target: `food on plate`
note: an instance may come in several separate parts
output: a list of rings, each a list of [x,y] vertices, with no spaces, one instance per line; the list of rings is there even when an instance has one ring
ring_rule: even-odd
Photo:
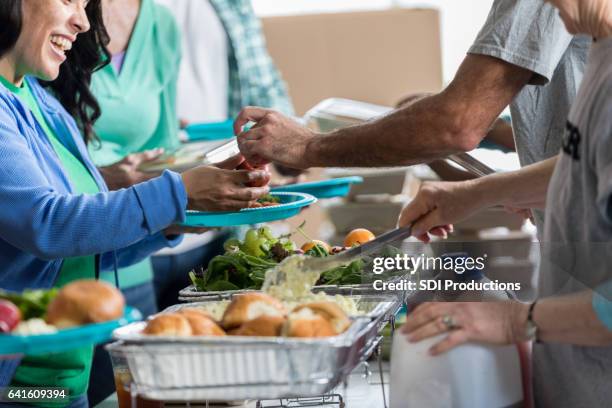
[[[250,208],[257,208],[275,206],[280,204],[280,198],[274,195],[270,194],[267,194],[261,197],[251,205],[250,204]]]
[[[13,331],[17,327],[21,320],[21,313],[18,307],[13,303],[7,300],[0,300],[0,333],[8,333]]]
[[[309,309],[303,309],[296,312],[292,312],[288,317],[283,332],[288,337],[309,338],[326,337],[330,337],[337,334],[334,329],[330,321],[321,316],[316,314]]]
[[[287,319],[283,316],[275,316],[263,315],[242,324],[238,329],[234,329],[231,334],[241,336],[249,336],[272,337],[280,336],[282,329]]]
[[[192,335],[197,336],[225,336],[226,334],[212,318],[209,314],[201,310],[190,308],[185,308],[177,312],[186,318],[192,330]]]
[[[329,301],[324,301],[320,302],[313,302],[300,305],[293,309],[292,314],[307,309],[316,315],[320,316],[329,321],[337,335],[338,334],[343,333],[351,324],[350,320],[347,315],[336,303]]]
[[[37,335],[54,333],[61,329],[73,327],[91,323],[98,323],[117,319],[123,316],[125,303],[123,296],[119,290],[106,283],[92,280],[79,280],[68,284],[62,288],[27,290],[21,293],[16,293],[0,290],[0,333],[9,333],[15,335]]]
[[[286,315],[286,310],[282,303],[277,299],[267,294],[256,292],[236,295],[225,311],[221,323],[224,329],[229,330],[237,328],[243,325],[244,323],[262,316],[272,316],[281,317]]]
[[[70,283],[60,289],[56,296],[49,304],[46,315],[46,322],[58,328],[67,328],[92,323],[98,323],[117,319],[123,316],[125,304],[124,297],[118,289],[106,282],[91,280],[79,280]]]
[[[344,247],[352,247],[356,245],[360,245],[370,241],[376,238],[374,234],[370,231],[366,229],[362,228],[357,228],[348,233],[345,238],[344,243]]]
[[[57,327],[47,324],[43,319],[39,318],[31,318],[31,319],[20,322],[18,326],[13,330],[12,334],[19,335],[32,335],[51,334],[57,332]]]
[[[57,295],[58,289],[55,288],[47,290],[38,289],[34,290],[26,290],[21,293],[17,293],[0,290],[0,299],[8,300],[17,306],[21,312],[22,320],[26,320],[34,318],[43,318],[46,312],[48,306],[52,299]]]
[[[143,331],[143,333],[147,335],[164,336],[171,336],[184,337],[191,336],[193,332],[192,328],[186,316],[178,313],[168,313],[166,314],[160,314],[154,317],[148,322]]]
[[[320,250],[324,251],[324,254],[329,254],[331,253],[331,249],[330,245],[323,241],[319,240],[311,240],[302,245],[301,250],[305,253],[307,253],[312,250]]]
[[[249,170],[247,171],[256,170],[264,170],[268,173],[268,177],[261,181],[257,181],[249,182],[245,183],[246,186],[251,187],[262,187],[268,185],[270,181],[269,169],[267,165],[259,167],[255,167],[253,166],[245,160],[236,168],[239,170]]]

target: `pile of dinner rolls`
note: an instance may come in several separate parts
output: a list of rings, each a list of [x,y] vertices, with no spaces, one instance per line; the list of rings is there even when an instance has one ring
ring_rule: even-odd
[[[184,308],[176,312],[158,314],[148,322],[143,332],[147,335],[168,336],[222,336],[229,335],[242,336],[314,338],[335,336],[344,332],[352,323],[346,314],[336,303],[327,301],[306,303],[298,306],[288,312],[280,301],[264,293],[249,293],[234,296],[224,313],[221,321],[217,322],[207,312],[194,308]]]

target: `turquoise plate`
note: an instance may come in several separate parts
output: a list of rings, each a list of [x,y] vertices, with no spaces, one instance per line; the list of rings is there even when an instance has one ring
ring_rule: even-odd
[[[141,313],[137,310],[130,307],[126,307],[124,317],[120,319],[101,323],[85,325],[79,327],[61,330],[52,334],[31,335],[27,336],[11,335],[6,334],[0,335],[0,355],[13,355],[18,354],[35,355],[61,352],[105,342],[111,340],[113,330],[125,325],[142,319]]]
[[[275,192],[270,194],[280,199],[280,204],[275,206],[256,208],[247,208],[234,212],[202,212],[188,211],[186,215],[186,219],[183,225],[197,227],[220,227],[244,225],[249,225],[286,219],[297,215],[301,209],[316,202],[316,198],[308,194],[289,192]]]
[[[210,141],[228,139],[234,136],[233,125],[233,121],[232,119],[222,122],[199,123],[188,125],[185,129],[188,135],[189,141]]]
[[[309,194],[317,198],[323,199],[324,198],[344,197],[349,194],[352,184],[359,184],[363,182],[363,177],[354,176],[352,177],[335,178],[321,181],[293,184],[271,188],[273,192],[299,192]]]

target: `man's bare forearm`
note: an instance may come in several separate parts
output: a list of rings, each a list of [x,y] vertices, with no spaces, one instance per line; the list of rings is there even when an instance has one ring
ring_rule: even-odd
[[[501,112],[529,80],[531,72],[491,57],[468,55],[464,61],[452,83],[442,92],[422,99],[377,120],[315,137],[309,144],[306,155],[309,167],[342,166],[382,166],[407,165],[426,162],[459,152],[471,150],[477,146]]]
[[[544,209],[546,202],[546,196],[548,188],[557,160],[557,156],[525,167],[519,170],[504,173],[500,173],[477,179],[472,181],[474,186],[475,197],[479,197],[484,207],[489,207],[497,205],[520,208],[537,208]]]

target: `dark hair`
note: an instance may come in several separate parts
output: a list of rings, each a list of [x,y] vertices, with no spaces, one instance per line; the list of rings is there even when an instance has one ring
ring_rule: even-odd
[[[43,83],[43,85],[50,88],[63,106],[76,121],[81,128],[86,143],[96,139],[93,129],[94,122],[100,117],[101,111],[99,104],[89,88],[93,72],[107,64],[111,58],[106,46],[110,41],[103,22],[101,0],[90,0],[86,7],[86,12],[90,25],[90,30],[77,36],[76,40],[71,50],[67,52],[67,59],[60,67],[60,72],[58,78],[52,81]],[[0,0],[0,57],[13,48],[17,41],[22,29],[22,0]]]

